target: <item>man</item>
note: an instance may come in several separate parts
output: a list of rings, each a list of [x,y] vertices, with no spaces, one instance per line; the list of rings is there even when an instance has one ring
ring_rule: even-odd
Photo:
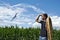
[[[39,40],[47,40],[47,33],[46,24],[46,20],[48,16],[47,14],[41,14],[43,15],[39,15],[36,20],[36,22],[41,23],[41,30],[39,38]],[[42,17],[42,20],[39,21],[39,18]]]

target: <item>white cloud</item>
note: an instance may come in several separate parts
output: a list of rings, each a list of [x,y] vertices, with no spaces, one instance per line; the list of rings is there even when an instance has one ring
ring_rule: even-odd
[[[36,7],[36,6],[24,4],[18,4],[11,7],[22,7],[27,8],[31,8],[38,13],[46,13],[44,11]]]
[[[39,13],[44,13],[44,11],[41,10],[42,10],[32,5],[27,5],[27,4],[16,4],[16,5],[12,5],[12,6],[10,4],[7,5],[7,4],[0,4],[0,25],[13,25],[14,24],[14,25],[17,24],[17,25],[28,25],[28,26],[32,26],[32,25],[35,27],[37,26],[42,26],[39,24],[35,22],[35,18],[37,16],[37,12],[39,14]],[[60,27],[60,17],[57,16],[51,16],[52,22],[54,27]],[[17,17],[13,21],[10,21],[15,14],[18,13]],[[28,8],[32,9],[32,10],[30,10]],[[34,13],[36,13],[36,15]],[[33,13],[33,12],[35,12]],[[33,11],[33,12],[32,12]],[[34,22],[35,22],[35,23]]]
[[[55,27],[60,28],[60,17],[58,16],[51,16],[53,27]]]
[[[60,29],[60,17],[58,16],[51,16],[52,24],[53,28],[56,29]],[[38,27],[42,25],[39,25],[39,24],[35,22],[33,25],[36,29],[36,26],[38,26]]]
[[[32,25],[33,27],[34,28],[41,28],[41,24],[36,22]]]
[[[21,13],[25,11],[25,9],[21,8],[17,8],[14,10],[10,8],[0,6],[0,15],[9,15],[13,16],[13,14],[17,13]]]
[[[12,5],[12,6],[9,4],[0,4],[0,25],[14,25],[12,24],[16,25],[14,24],[21,25],[19,24],[24,25],[24,24],[29,25],[33,25],[31,24],[35,21],[34,20],[35,15],[33,14],[28,14],[28,13],[32,12],[28,10],[30,9],[27,8],[29,8],[38,13],[42,12],[44,11],[42,11],[36,7],[32,5],[20,4]],[[12,18],[16,13],[18,13],[17,17],[12,21],[10,21]],[[27,14],[26,15],[26,13],[27,13]]]

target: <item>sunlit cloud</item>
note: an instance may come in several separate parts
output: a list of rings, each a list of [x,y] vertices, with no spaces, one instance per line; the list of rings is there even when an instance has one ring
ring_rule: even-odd
[[[52,21],[52,25],[54,29],[60,29],[60,17],[58,16],[50,16]],[[41,24],[36,22],[33,24],[33,27],[37,28],[35,27],[41,27]]]
[[[35,20],[37,15],[41,13],[45,13],[46,12],[42,10],[33,5],[23,4],[9,5],[11,4],[0,4],[0,24],[1,26],[5,25],[3,26],[8,25],[6,26],[11,25],[19,25],[21,27],[22,26],[26,27],[24,26],[30,27],[31,26],[36,28],[37,26],[40,27],[42,25],[40,23],[36,23]],[[60,20],[59,22],[60,18],[59,16],[51,16],[52,22],[54,29],[56,27],[60,28]],[[11,20],[14,16],[17,12],[18,13],[16,18],[12,21]]]
[[[43,12],[45,11],[40,10],[40,9],[32,5],[22,4],[11,5],[13,6],[9,5],[11,4],[6,5],[8,4],[0,4],[0,25],[8,25],[6,26],[14,24],[15,26],[17,24],[18,25],[27,26],[28,24],[28,28],[30,26],[32,26],[33,22],[35,22],[36,13],[38,13],[38,14]],[[18,13],[16,18],[12,21],[10,21],[14,16],[17,12]],[[30,11],[30,9],[31,9],[31,10]],[[30,13],[31,13],[31,14],[30,15]],[[34,15],[34,13],[35,13],[35,14]],[[25,24],[26,24],[26,25],[25,25]]]
[[[60,17],[58,16],[53,16],[51,17],[52,21],[53,28],[58,29],[60,29]]]

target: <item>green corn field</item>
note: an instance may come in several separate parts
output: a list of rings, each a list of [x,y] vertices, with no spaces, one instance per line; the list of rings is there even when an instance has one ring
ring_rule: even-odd
[[[0,40],[38,40],[39,38],[40,33],[40,29],[38,28],[18,28],[18,27],[17,25],[15,29],[14,26],[8,27],[7,25],[4,29],[4,27],[0,27]],[[60,40],[60,30],[53,30],[53,40]]]

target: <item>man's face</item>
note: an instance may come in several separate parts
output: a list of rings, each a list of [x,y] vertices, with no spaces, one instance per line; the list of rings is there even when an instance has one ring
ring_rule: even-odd
[[[46,20],[46,18],[42,13],[42,20]]]

